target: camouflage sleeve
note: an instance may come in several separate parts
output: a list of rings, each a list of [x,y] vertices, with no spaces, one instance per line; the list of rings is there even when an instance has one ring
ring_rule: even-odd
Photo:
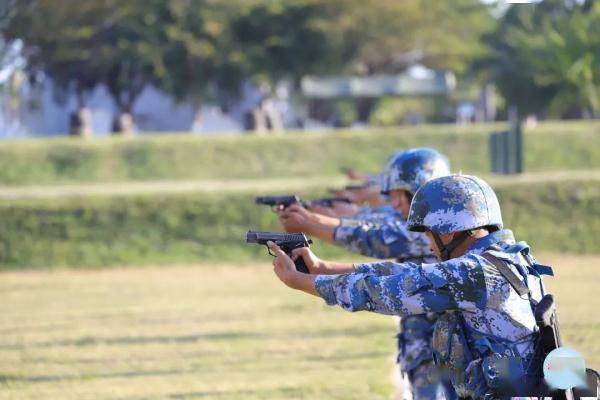
[[[384,222],[386,218],[389,218],[399,214],[394,208],[389,205],[383,205],[385,206],[373,207],[364,207],[359,211],[355,214],[348,218],[350,219],[357,220],[361,220],[365,219],[371,222],[379,223]]]
[[[400,273],[402,269],[409,268],[416,268],[420,265],[413,263],[409,262],[403,263],[399,263],[391,261],[382,261],[378,262],[359,264],[355,264],[354,267],[356,272],[368,274],[379,275],[379,276],[394,275]]]
[[[363,208],[353,215],[349,217],[349,219],[358,220],[369,218],[369,216],[373,214],[374,212],[373,208],[371,207],[363,207]]]
[[[486,297],[485,280],[481,269],[457,259],[442,263],[417,265],[405,269],[401,263],[395,275],[378,275],[371,272],[359,272],[341,275],[318,276],[315,282],[317,291],[327,304],[339,306],[349,311],[367,310],[383,314],[403,316],[450,310],[473,310],[485,307]]]
[[[426,239],[423,235],[412,233],[407,230],[404,221],[398,220],[393,221],[389,220],[383,223],[378,224],[365,220],[342,219],[340,224],[334,232],[333,239],[339,245],[353,252],[372,257],[381,259],[390,258],[402,258],[426,256],[430,254],[429,245]]]

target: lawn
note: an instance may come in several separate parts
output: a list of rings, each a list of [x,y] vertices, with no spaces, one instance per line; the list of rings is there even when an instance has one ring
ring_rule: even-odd
[[[392,150],[426,146],[435,148],[447,155],[452,163],[453,170],[479,174],[490,172],[489,151],[489,133],[508,128],[506,123],[460,126],[453,124],[422,125],[383,129],[375,128],[363,130],[340,130],[324,132],[290,132],[274,135],[205,136],[194,134],[139,135],[133,138],[95,138],[91,141],[72,138],[33,139],[17,141],[4,141],[0,143],[0,184],[14,186],[41,184],[206,179],[232,180],[243,179],[333,177],[340,174],[340,168],[349,166],[366,171],[380,171]],[[524,167],[527,172],[566,170],[587,170],[600,168],[600,124],[595,121],[561,122],[552,121],[524,131]]]
[[[367,313],[351,314],[338,309],[326,307],[322,301],[285,289],[272,274],[269,260],[260,265],[182,266],[178,267],[10,272],[0,273],[0,385],[0,399],[278,399],[387,399],[394,389],[392,378],[395,327],[392,318]],[[557,295],[565,342],[582,353],[590,365],[600,367],[600,302],[595,296],[600,256],[546,256],[539,257],[541,261],[556,264],[557,277],[550,280],[550,286]]]

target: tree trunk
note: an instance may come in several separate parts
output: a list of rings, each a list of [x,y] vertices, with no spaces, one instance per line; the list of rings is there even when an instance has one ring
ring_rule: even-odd
[[[134,123],[132,114],[126,111],[120,111],[120,113],[114,118],[112,128],[113,135],[132,136],[134,132]]]
[[[357,120],[362,123],[369,124],[370,116],[373,110],[376,103],[376,98],[359,98],[357,104]]]
[[[92,136],[92,132],[91,119],[92,119],[91,112],[88,108],[84,106],[80,106],[77,112],[71,113],[69,123],[69,135],[74,136],[88,138]]]
[[[255,134],[263,134],[268,131],[267,118],[266,114],[263,109],[260,107],[252,110],[251,114],[252,122],[251,128]]]
[[[277,132],[283,132],[284,128],[282,117],[273,100],[269,98],[263,104],[262,110],[265,116],[266,124],[268,131],[272,133]]]
[[[194,114],[193,120],[191,125],[190,127],[190,131],[196,133],[201,133],[203,130],[204,120],[203,122],[202,112],[203,110],[202,103],[198,101],[199,102],[193,102]]]

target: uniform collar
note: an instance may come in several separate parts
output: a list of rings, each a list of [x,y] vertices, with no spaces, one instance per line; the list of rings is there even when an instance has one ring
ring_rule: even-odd
[[[501,242],[511,244],[515,243],[514,235],[511,230],[500,230],[489,234],[486,236],[481,238],[472,244],[469,248],[466,253],[480,253],[488,248],[493,245]]]

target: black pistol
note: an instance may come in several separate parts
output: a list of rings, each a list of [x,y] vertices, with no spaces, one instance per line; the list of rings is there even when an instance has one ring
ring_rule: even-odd
[[[371,185],[367,183],[363,183],[365,184],[355,185],[346,185],[344,189],[347,190],[351,191],[354,190],[363,190],[369,188]]]
[[[246,243],[266,245],[268,241],[271,241],[278,245],[287,255],[291,257],[293,249],[304,247],[308,247],[313,242],[302,233],[293,233],[289,234],[287,233],[267,232],[255,231],[249,230],[246,234]],[[308,274],[309,271],[302,257],[299,257],[295,262],[296,270],[300,272]],[[269,248],[269,254],[273,255],[270,250]]]
[[[286,208],[293,204],[299,204],[303,206],[307,204],[298,197],[299,196],[293,195],[283,195],[281,196],[259,196],[255,197],[255,204],[268,205],[272,207],[276,207],[283,206],[283,208]]]

